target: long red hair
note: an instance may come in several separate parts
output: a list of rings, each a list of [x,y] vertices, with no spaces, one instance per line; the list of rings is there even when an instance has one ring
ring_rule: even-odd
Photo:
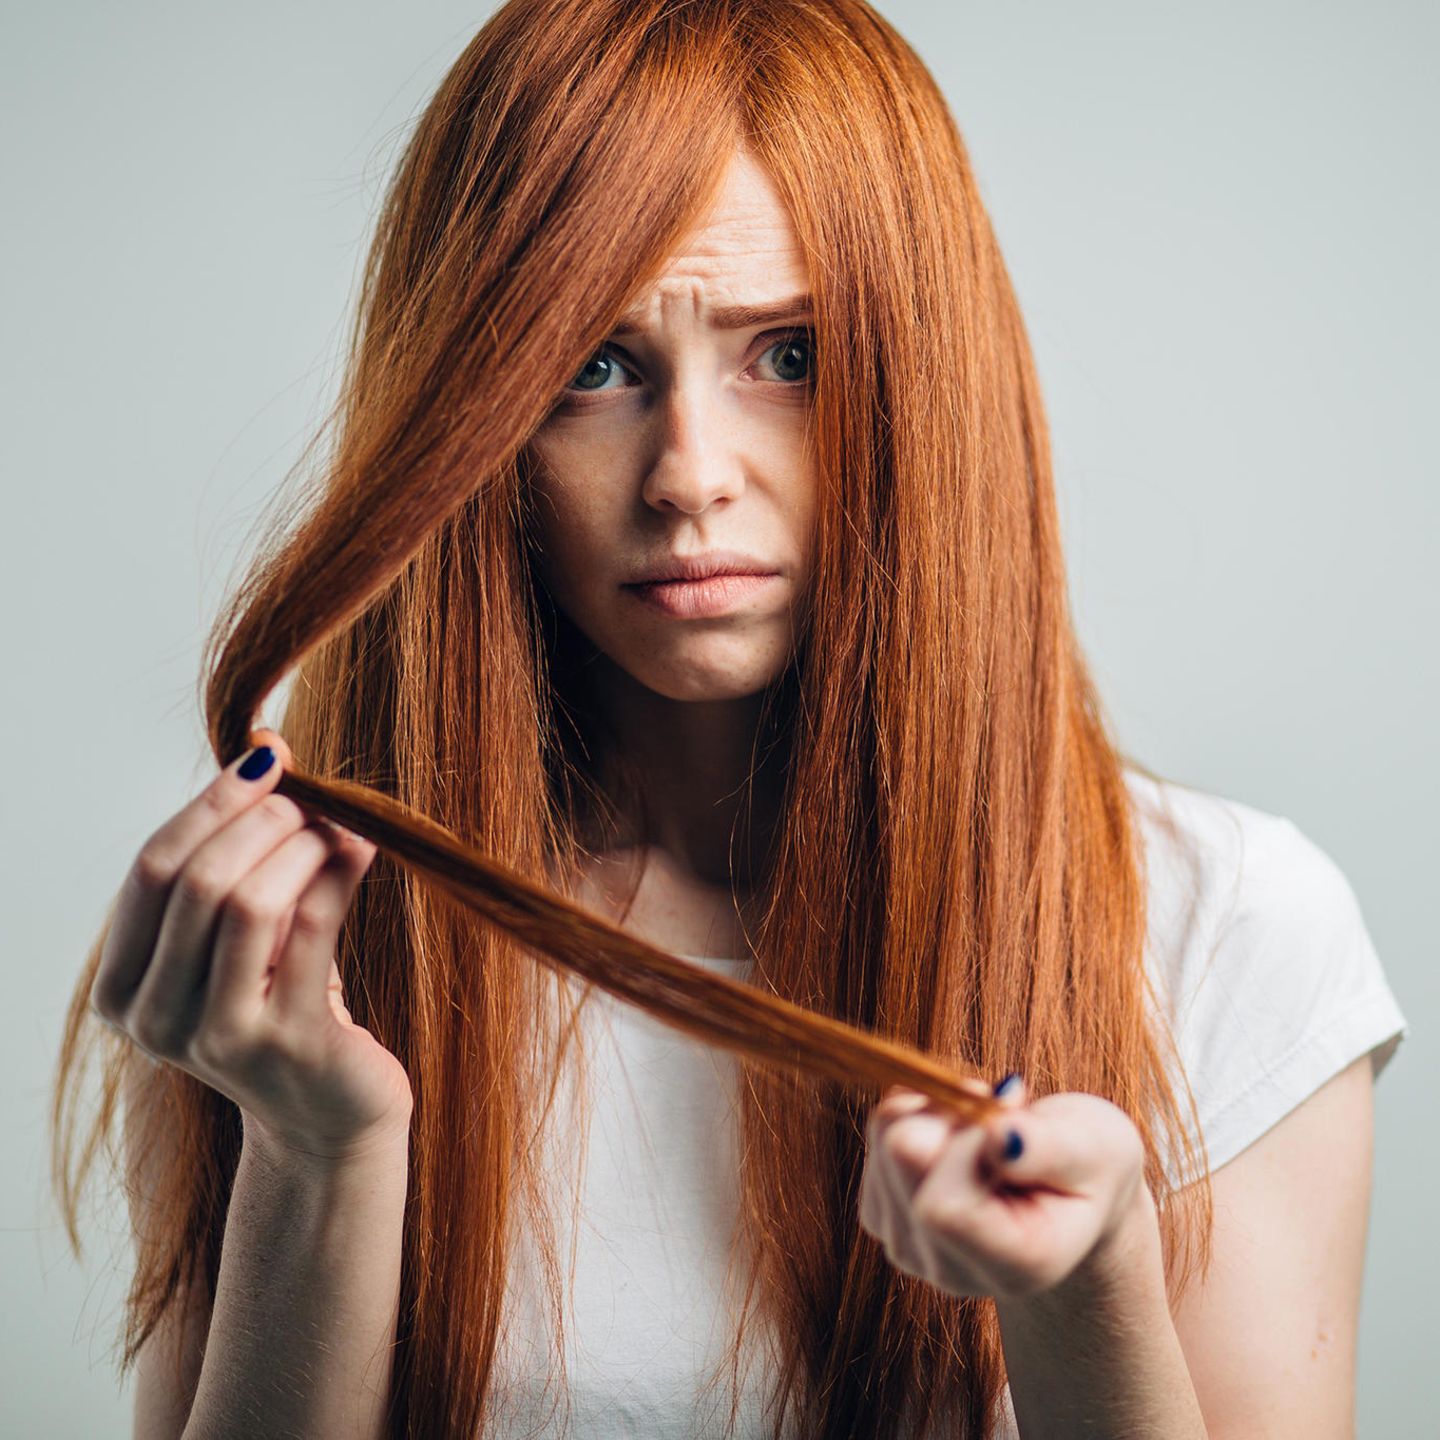
[[[885,1085],[903,1082],[981,1114],[958,1077],[1022,1071],[1034,1095],[1076,1089],[1112,1099],[1141,1130],[1173,1291],[1208,1253],[1209,1185],[1168,1185],[1162,1154],[1204,1180],[1170,1071],[1174,1050],[1144,974],[1145,866],[1121,767],[1069,616],[1044,416],[1024,327],[959,134],[934,79],[892,26],[860,0],[508,0],[468,44],[419,120],[388,192],[366,269],[350,357],[311,502],[272,538],[218,619],[206,657],[203,700],[216,761],[241,753],[267,695],[292,678],[281,728],[297,759],[279,788],[381,846],[344,927],[338,959],[351,1012],[405,1063],[415,1096],[391,1433],[435,1438],[475,1434],[491,1380],[507,1259],[521,1221],[554,1239],[538,1133],[570,1043],[546,1003],[567,971],[740,1056],[740,1244],[750,1304],[777,1343],[775,1423],[817,1440],[878,1440],[911,1432],[986,1435],[1006,1376],[993,1301],[949,1296],[894,1269],[856,1219],[866,1114]],[[558,395],[701,212],[741,144],[765,165],[789,208],[811,267],[816,340],[813,435],[821,487],[807,623],[789,670],[767,698],[765,731],[787,754],[783,816],[767,861],[753,982],[746,985],[669,956],[576,906],[551,881],[579,856],[597,800],[582,683],[527,549],[528,440]],[[157,1066],[146,1111],[161,1168],[126,1308],[124,1367],[188,1284],[212,1297],[242,1128],[232,1102],[175,1067]],[[99,941],[73,992],[54,1099],[55,1181],[77,1254],[80,1187],[110,1135],[129,1046],[88,1011]],[[101,1105],[86,1130],[78,1102],[85,1056],[102,1053]]]

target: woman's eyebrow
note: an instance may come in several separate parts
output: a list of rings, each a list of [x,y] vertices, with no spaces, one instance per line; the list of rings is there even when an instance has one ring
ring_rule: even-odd
[[[710,324],[719,329],[741,329],[761,326],[771,322],[798,317],[813,312],[813,298],[807,293],[760,305],[746,304],[714,308],[709,314]],[[644,330],[643,316],[631,314],[622,317],[612,334],[618,336],[638,334]]]

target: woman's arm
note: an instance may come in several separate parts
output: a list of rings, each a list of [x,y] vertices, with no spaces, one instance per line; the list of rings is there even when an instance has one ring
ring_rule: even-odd
[[[1098,1249],[1058,1287],[1024,1299],[1000,1299],[996,1301],[1017,1427],[1024,1440],[1058,1440],[1164,1436],[1168,1440],[1219,1440],[1207,1430],[1167,1302],[1158,1219],[1149,1189],[1140,1187],[1131,1216],[1102,1251]]]
[[[1017,1423],[1024,1440],[1077,1436],[1205,1436],[1212,1440],[1349,1440],[1354,1435],[1355,1355],[1371,1181],[1373,1117],[1372,1068],[1368,1054],[1337,1075],[1212,1177],[1215,1217],[1212,1266],[1204,1284],[1195,1281],[1170,1312],[1163,1287],[1153,1206],[1148,1199],[1128,1242],[1097,1270],[1076,1271],[1077,1284],[1022,1301],[997,1301]]]
[[[1141,1142],[1129,1118],[1100,1096],[1061,1092],[1021,1105],[1019,1091],[1002,1098],[1002,1108],[978,1124],[963,1123],[918,1093],[895,1086],[872,1111],[859,1223],[884,1244],[890,1262],[952,1294],[995,1296],[1017,1422],[1024,1440],[1157,1436],[1175,1440],[1350,1440],[1354,1432],[1354,1353],[1368,1213],[1372,1140],[1372,1061],[1366,1055],[1328,1082],[1214,1176],[1213,1268],[1203,1288],[1196,1280],[1172,1310],[1166,1292],[1154,1204],[1140,1174]]]
[[[1213,1440],[1244,1436],[1266,1440],[1351,1440],[1355,1433],[1355,1384],[1358,1332],[1371,1190],[1373,1146],[1373,1074],[1371,1057],[1366,1054],[1331,1079],[1239,1155],[1213,1172],[1212,1182],[1215,1205],[1214,1262],[1204,1284],[1190,1287],[1174,1308],[1175,1325]]]
[[[270,1435],[336,1440],[384,1435],[397,1316],[408,1158],[405,1138],[343,1160],[306,1156],[246,1135],[229,1208],[214,1308],[194,1402],[183,1440]]]

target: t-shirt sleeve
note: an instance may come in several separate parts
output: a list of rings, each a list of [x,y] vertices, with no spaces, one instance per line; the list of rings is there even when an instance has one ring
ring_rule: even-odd
[[[1191,958],[1182,977],[1176,1013],[1176,1041],[1192,1088],[1212,1171],[1240,1153],[1326,1082],[1360,1057],[1370,1053],[1376,1078],[1389,1063],[1407,1032],[1407,1023],[1385,975],[1351,884],[1332,858],[1287,818],[1266,816],[1267,823],[1248,834],[1232,899],[1205,954]]]

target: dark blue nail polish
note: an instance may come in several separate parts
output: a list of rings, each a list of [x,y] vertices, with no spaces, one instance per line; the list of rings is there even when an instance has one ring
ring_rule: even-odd
[[[993,1092],[996,1097],[1000,1097],[1013,1091],[1020,1079],[1018,1072],[1010,1072],[995,1085]]]
[[[1002,1153],[1002,1158],[1007,1161],[1014,1161],[1023,1153],[1023,1141],[1017,1130],[1009,1129],[1006,1134],[1005,1144]]]
[[[275,759],[275,752],[268,745],[255,748],[242,762],[236,771],[240,778],[249,781],[256,780],[269,771]]]

